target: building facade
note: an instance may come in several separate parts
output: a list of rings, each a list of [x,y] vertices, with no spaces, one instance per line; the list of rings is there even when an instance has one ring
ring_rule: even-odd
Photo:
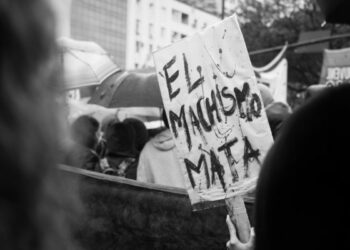
[[[190,3],[181,0],[72,0],[71,13],[71,38],[79,40],[94,41],[100,45],[109,52],[112,58],[119,66],[128,70],[153,67],[153,63],[152,52],[203,29],[221,20],[215,13],[216,9],[208,8],[208,12],[201,8],[192,6]],[[210,0],[214,2],[218,0]]]
[[[130,0],[128,14],[128,37],[126,61],[126,68],[145,68],[154,66],[152,56],[152,52],[158,49],[168,45],[205,28],[209,25],[212,25],[220,20],[217,16],[179,1],[173,0]]]
[[[108,52],[116,64],[121,67],[125,67],[126,63],[127,28],[127,19],[128,4],[131,0],[72,0],[71,11],[71,36],[73,39],[96,42]]]

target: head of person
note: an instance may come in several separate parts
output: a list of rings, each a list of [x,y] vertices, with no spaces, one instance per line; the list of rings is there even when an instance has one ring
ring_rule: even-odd
[[[320,94],[324,91],[328,89],[329,87],[325,85],[312,85],[308,87],[305,94],[305,99],[308,100],[311,98],[312,98],[319,95]]]
[[[84,115],[79,117],[73,122],[71,127],[72,139],[78,144],[88,148],[93,149],[97,146],[98,138],[97,134],[99,130],[99,123],[96,119],[92,117],[87,115]]]
[[[106,132],[108,127],[109,126],[114,123],[119,121],[116,116],[115,114],[110,114],[108,115],[102,119],[101,124],[101,132],[102,132],[104,136]]]
[[[290,115],[291,113],[291,108],[286,104],[282,102],[274,102],[270,104],[265,108],[268,120],[271,130],[271,131],[274,138],[275,140],[285,122]]]
[[[135,157],[137,154],[135,143],[135,131],[131,125],[123,122],[116,122],[108,126],[106,133],[106,141],[107,155],[113,155],[125,157]]]
[[[144,123],[141,121],[135,118],[128,118],[123,121],[123,122],[130,125],[134,129],[135,135],[135,145],[137,150],[140,151],[141,151],[148,140],[149,138],[148,132],[146,127]]]
[[[301,107],[290,117],[283,130],[266,157],[258,180],[255,216],[256,250],[295,249],[307,250],[326,249],[348,249],[349,242],[347,237],[350,233],[349,225],[350,215],[347,203],[350,170],[348,157],[349,151],[346,145],[350,140],[350,120],[345,118],[350,111],[350,85],[334,88],[317,96]]]
[[[57,49],[55,41],[55,24],[52,11],[45,0],[33,0],[29,1],[15,0],[1,0],[0,5],[0,31],[1,35],[0,56],[0,150],[1,173],[0,178],[0,244],[2,249],[31,249],[42,250],[69,249],[68,231],[63,218],[65,202],[65,197],[61,191],[62,183],[56,174],[58,139],[61,133],[59,111],[55,102],[56,98],[56,88],[61,82],[57,73]]]

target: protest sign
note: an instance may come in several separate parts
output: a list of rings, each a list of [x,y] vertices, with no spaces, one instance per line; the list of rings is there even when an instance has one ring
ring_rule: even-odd
[[[174,139],[191,202],[195,210],[214,205],[226,198],[241,194],[255,185],[262,161],[272,143],[272,137],[260,94],[256,84],[256,80],[246,47],[235,15],[201,32],[155,52],[154,57],[160,89],[170,128]]]
[[[350,83],[350,47],[345,49],[335,50],[325,50],[324,52],[323,63],[320,80],[320,84],[331,86],[337,86],[346,83]]]

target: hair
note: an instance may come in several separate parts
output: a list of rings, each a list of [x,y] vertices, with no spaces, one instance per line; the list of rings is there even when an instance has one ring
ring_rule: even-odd
[[[55,44],[55,24],[52,11],[45,0],[0,0],[0,31],[2,41],[0,47],[0,159],[1,164],[0,185],[0,241],[1,249],[32,249],[39,250],[68,249],[71,243],[65,218],[68,201],[60,190],[62,186],[61,180],[57,176],[56,164],[58,160],[58,138],[62,131],[59,117],[60,113],[56,100],[58,100],[56,95],[60,81],[58,74],[57,48]]]
[[[96,119],[92,117],[87,115],[84,115],[79,117],[73,122],[71,130],[72,130],[72,137],[75,142],[83,146],[88,148],[93,149],[96,147],[98,140],[97,136],[96,138],[96,133],[98,132],[99,128],[99,123]]]
[[[282,102],[274,102],[265,107],[265,108],[268,121],[274,139],[276,139],[278,135],[284,124],[290,115],[291,114],[290,107],[286,104]]]
[[[106,139],[107,155],[112,155],[130,157],[135,157],[136,155],[135,136],[135,132],[131,125],[126,123],[115,122],[108,127],[106,133]]]
[[[305,100],[309,100],[311,98],[320,94],[324,91],[326,91],[329,87],[325,85],[310,85],[307,89],[305,95]]]
[[[348,189],[348,180],[350,175],[348,155],[348,146],[342,146],[350,141],[350,121],[346,117],[350,111],[350,86],[348,85],[326,91],[308,102],[291,116],[265,159],[258,182],[255,217],[256,243],[255,250],[299,249],[303,250],[324,249],[348,249],[349,221],[350,213],[347,205]]]
[[[106,116],[102,119],[101,124],[101,132],[106,133],[108,126],[109,126],[113,123],[115,122],[119,122],[118,118],[117,117],[115,114],[110,114]]]
[[[148,140],[149,138],[148,132],[146,127],[144,123],[141,121],[137,119],[133,118],[128,118],[123,121],[123,122],[127,124],[130,124],[133,129],[134,129],[135,133],[135,145],[137,150],[140,151],[141,151]]]

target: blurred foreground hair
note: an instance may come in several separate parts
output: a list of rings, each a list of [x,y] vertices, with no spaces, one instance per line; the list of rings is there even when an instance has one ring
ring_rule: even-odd
[[[52,11],[45,0],[24,1],[20,0],[0,0],[0,30],[2,42],[0,48],[0,158],[1,165],[0,184],[0,243],[1,249],[34,249],[39,250],[66,249],[70,248],[64,217],[66,200],[60,190],[61,184],[57,176],[56,164],[57,160],[57,139],[61,132],[59,120],[59,113],[55,103],[57,99],[55,95],[59,81],[57,71],[59,67],[56,60],[57,50],[55,43],[55,25]]]
[[[350,122],[347,118],[350,111],[350,84],[345,84],[338,87],[330,88],[314,97],[288,118],[274,144],[265,158],[258,182],[255,207],[255,229],[256,233],[255,250],[309,250],[348,249],[349,245],[348,235],[350,234],[350,213],[348,203],[348,192],[350,171],[348,158],[349,150],[348,144],[350,140]]]

